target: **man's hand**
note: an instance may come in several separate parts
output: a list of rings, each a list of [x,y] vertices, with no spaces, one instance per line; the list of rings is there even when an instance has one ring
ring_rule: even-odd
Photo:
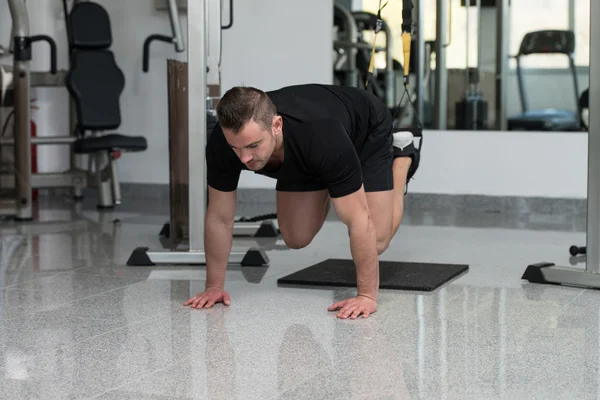
[[[186,306],[191,305],[191,308],[196,308],[200,309],[205,308],[207,309],[212,307],[216,303],[221,302],[229,307],[231,298],[227,292],[220,288],[214,287],[208,287],[204,292],[200,293],[193,297],[187,300],[184,304]]]
[[[367,318],[371,314],[377,311],[377,302],[369,297],[359,295],[359,296],[341,301],[334,304],[328,308],[328,311],[334,311],[339,310],[337,317],[344,319],[350,317],[350,319],[355,319],[362,314],[363,318]]]

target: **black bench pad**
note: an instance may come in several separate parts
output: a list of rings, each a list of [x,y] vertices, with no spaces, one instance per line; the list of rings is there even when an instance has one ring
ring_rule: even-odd
[[[135,137],[118,134],[107,134],[102,136],[82,138],[74,141],[74,151],[78,154],[85,154],[94,153],[100,151],[107,151],[118,150],[135,152],[147,150],[147,141],[145,137]]]

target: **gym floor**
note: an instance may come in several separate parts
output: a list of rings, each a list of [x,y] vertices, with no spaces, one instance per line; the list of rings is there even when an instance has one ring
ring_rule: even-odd
[[[333,399],[573,399],[596,398],[600,392],[600,292],[576,288],[530,284],[519,279],[528,264],[547,260],[569,266],[568,246],[585,243],[585,218],[566,215],[460,215],[445,211],[437,213],[409,211],[397,236],[381,259],[470,264],[470,271],[432,293],[381,290],[378,312],[368,319],[340,320],[326,310],[334,301],[353,295],[355,289],[277,287],[276,279],[330,257],[349,257],[348,237],[344,226],[332,216],[314,242],[304,250],[269,250],[269,268],[229,268],[226,285],[233,301],[229,308],[219,304],[210,310],[190,310],[181,304],[204,287],[204,267],[126,268],[126,260],[137,245],[161,249],[158,233],[167,218],[164,205],[150,203],[125,205],[117,212],[99,214],[92,204],[74,207],[66,201],[42,201],[38,216],[43,222],[27,225],[0,223],[0,398],[11,399]],[[240,216],[273,211],[273,207],[241,209]],[[253,241],[236,240],[234,246],[257,245]],[[268,240],[260,245],[278,245]]]

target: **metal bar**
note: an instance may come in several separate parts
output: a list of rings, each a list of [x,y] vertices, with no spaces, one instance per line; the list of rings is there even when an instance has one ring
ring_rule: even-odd
[[[206,265],[206,255],[204,251],[147,251],[146,253],[153,264],[181,264],[192,265],[196,264],[201,265]],[[229,264],[240,264],[247,252],[231,251],[229,257]],[[188,13],[190,8],[188,4]]]
[[[586,272],[600,274],[600,156],[600,113],[590,113],[589,122],[588,147],[588,189],[587,212],[587,261]],[[590,29],[589,44],[590,48],[589,97],[591,109],[600,105],[600,2],[592,1],[590,5]]]
[[[204,44],[206,47],[205,54],[207,75],[205,79],[207,85],[213,85],[217,86],[219,90],[218,97],[220,97],[220,88],[221,78],[220,74],[221,48],[222,33],[221,24],[221,0],[205,0],[204,15],[206,27]]]
[[[496,73],[495,96],[495,109],[496,129],[502,131],[507,130],[506,99],[506,87],[508,76],[509,28],[509,0],[498,0],[497,6],[496,23]]]
[[[64,86],[66,76],[68,72],[67,70],[56,70],[58,71],[54,74],[50,72],[38,71],[30,72],[30,77],[31,87],[57,87]],[[2,68],[7,72],[13,72],[13,66],[11,65],[1,64]]]
[[[13,79],[14,95],[14,132],[15,144],[14,148],[16,193],[16,218],[20,220],[29,220],[33,218],[31,176],[31,156],[30,107],[30,72],[31,48],[29,38],[29,20],[27,10],[23,0],[9,0],[9,6],[13,23],[14,61],[13,67],[14,75]]]
[[[29,139],[32,145],[67,145],[71,144],[77,140],[77,138],[73,136],[40,136]],[[13,138],[5,138],[0,140],[0,145],[14,145],[15,139]]]
[[[113,198],[115,205],[120,205],[122,201],[122,197],[120,187],[120,183],[117,168],[116,161],[109,156],[109,165],[111,177],[111,181]]]
[[[31,186],[34,189],[49,188],[63,188],[67,187],[82,188],[87,186],[87,171],[73,170],[71,171],[47,173],[33,173],[31,179]],[[14,175],[2,175],[0,178],[0,187],[7,188],[14,188],[15,184]]]
[[[600,289],[600,156],[600,113],[590,113],[588,140],[588,166],[587,175],[588,179],[587,208],[586,259],[586,266],[585,271],[579,268],[559,266],[549,263],[544,263],[529,265],[522,278],[534,283],[549,284],[561,284]],[[600,22],[600,2],[592,1],[590,5],[590,34],[589,38],[590,54],[590,75],[589,90],[590,102],[591,106],[600,104]]]
[[[84,171],[67,171],[69,172],[57,173],[36,173],[32,175],[32,188],[41,188],[78,187],[86,187],[87,173]]]
[[[64,70],[59,70],[55,75],[50,72],[31,72],[31,87],[61,87],[65,86],[65,82],[68,71]]]
[[[257,231],[261,226],[261,222],[234,222],[233,236],[254,236]]]
[[[206,158],[205,151],[207,140],[207,77],[205,72],[207,63],[206,0],[194,1],[188,0],[188,43],[194,40],[194,45],[188,45],[188,106],[190,111],[188,117],[188,129],[189,169],[191,173],[189,179],[189,245],[191,253],[204,249],[204,223],[207,204],[206,191]]]
[[[16,201],[13,199],[0,199],[0,216],[12,216],[16,214],[17,210],[16,205]]]
[[[477,70],[477,74],[478,84],[480,79],[479,75],[479,71],[481,67],[482,49],[482,33],[483,35],[482,28],[482,14],[483,16],[481,5],[481,0],[476,0],[476,5],[478,17],[477,28],[477,57],[476,62]]]
[[[443,131],[447,126],[447,80],[446,57],[446,33],[448,26],[448,0],[437,0],[436,35],[436,59],[435,82],[435,127]]]
[[[568,58],[569,60],[569,66],[571,73],[573,82],[574,92],[575,98],[574,96],[575,101],[574,105],[578,112],[577,116],[578,115],[581,115],[581,110],[579,106],[579,98],[580,94],[579,90],[579,86],[575,64],[575,54],[573,53],[574,54],[569,54]]]
[[[369,49],[369,51],[372,47],[373,46],[369,43],[354,43],[350,41],[342,40],[335,40],[334,43],[334,48],[340,48],[355,49],[353,50],[360,49]],[[381,46],[376,46],[375,49],[376,52],[385,51],[387,47]]]
[[[523,73],[523,70],[521,66],[521,56],[517,55],[515,58],[516,64],[516,71],[519,91],[521,103],[522,112],[524,113],[528,111],[528,101],[527,94],[525,91],[525,85]]]
[[[395,73],[393,67],[393,36],[390,27],[384,20],[383,27],[385,33],[386,41],[385,49],[386,55],[385,86],[386,99],[387,107],[392,110],[396,105],[396,88]]]
[[[181,52],[185,51],[185,45],[179,17],[179,10],[175,0],[168,0],[169,13],[171,26],[173,35],[173,43],[177,52]]]
[[[424,26],[424,0],[417,0],[416,33],[416,54],[415,54],[417,63],[416,67],[416,104],[418,120],[424,123],[424,81],[425,59],[425,49]]]

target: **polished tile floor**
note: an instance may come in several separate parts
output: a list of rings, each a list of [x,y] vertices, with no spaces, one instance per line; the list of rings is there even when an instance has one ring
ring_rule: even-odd
[[[188,297],[202,290],[206,273],[203,267],[126,267],[126,260],[137,245],[161,249],[158,233],[166,218],[163,208],[145,204],[124,205],[119,211],[100,214],[91,207],[73,207],[61,204],[45,204],[36,214],[41,222],[17,225],[3,220],[0,225],[0,399],[12,399],[400,399],[588,399],[600,397],[600,292],[571,287],[532,285],[519,279],[528,264],[546,260],[570,266],[568,246],[585,242],[585,221],[577,217],[534,215],[460,215],[411,212],[383,259],[470,264],[469,272],[431,293],[382,290],[378,312],[368,319],[340,320],[326,310],[334,301],[352,295],[355,290],[340,288],[278,288],[277,278],[330,257],[349,257],[348,237],[343,225],[332,217],[309,248],[293,251],[282,249],[279,242],[261,242],[272,261],[268,268],[230,267],[226,284],[233,301],[230,307],[219,305],[210,310],[192,310],[181,305]],[[236,240],[235,247],[257,246],[257,241]]]

